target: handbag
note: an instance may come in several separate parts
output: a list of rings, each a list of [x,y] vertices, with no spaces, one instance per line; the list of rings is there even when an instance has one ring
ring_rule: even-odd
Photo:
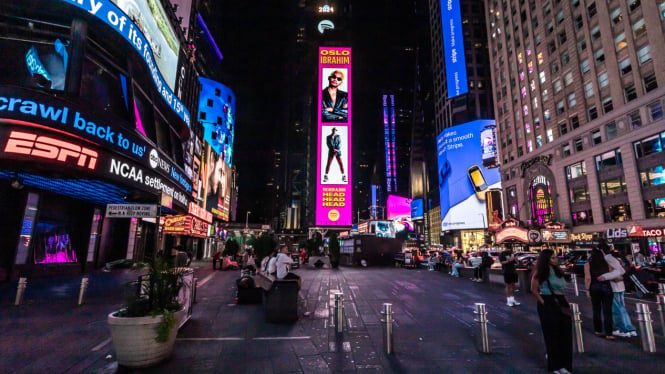
[[[567,300],[565,296],[566,295],[562,295],[556,294],[554,293],[550,283],[548,279],[546,282],[551,293],[554,298],[553,299],[555,303],[563,316],[572,317],[572,312],[570,308],[570,305]]]

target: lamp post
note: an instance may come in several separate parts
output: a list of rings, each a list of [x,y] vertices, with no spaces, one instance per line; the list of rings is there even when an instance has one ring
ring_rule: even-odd
[[[250,213],[251,215],[251,211],[247,211],[246,214],[246,218],[245,233],[248,233],[249,232],[248,225],[248,217]]]

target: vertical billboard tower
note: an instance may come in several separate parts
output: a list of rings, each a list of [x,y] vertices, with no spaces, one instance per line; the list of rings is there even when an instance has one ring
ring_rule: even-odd
[[[318,123],[317,174],[316,225],[321,226],[348,226],[352,224],[351,141],[351,48],[343,47],[319,47]]]

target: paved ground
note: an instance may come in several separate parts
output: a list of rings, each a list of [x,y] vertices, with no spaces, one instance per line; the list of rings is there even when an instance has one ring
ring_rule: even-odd
[[[210,263],[198,262],[193,265],[199,282],[197,301],[192,319],[180,329],[173,356],[159,366],[139,372],[152,373],[245,373],[324,373],[329,372],[442,373],[532,373],[545,372],[544,348],[534,298],[520,291],[517,298],[524,303],[516,308],[506,307],[501,287],[452,278],[445,273],[391,268],[349,268],[317,270],[307,266],[294,271],[303,277],[303,287],[312,315],[287,326],[264,323],[262,305],[234,305],[236,272],[212,272]],[[130,270],[90,273],[90,285],[85,305],[76,306],[80,276],[30,280],[24,305],[13,307],[16,284],[0,284],[0,372],[37,373],[128,373],[133,371],[117,366],[105,321],[106,315],[120,305],[122,285],[136,277]],[[663,372],[665,365],[665,340],[657,339],[659,354],[643,353],[638,337],[610,342],[596,337],[591,333],[590,306],[585,297],[570,296],[571,301],[579,303],[584,315],[584,338],[586,353],[575,355],[575,373]],[[478,353],[477,326],[472,313],[474,302],[487,303],[491,354]],[[394,328],[394,355],[384,354],[380,311],[385,302],[392,303],[397,321]],[[338,336],[334,331],[331,294],[335,289],[344,292],[346,327],[344,333]],[[658,320],[655,305],[651,305],[654,320]],[[634,304],[629,306],[634,318]],[[653,326],[660,333],[660,325]]]

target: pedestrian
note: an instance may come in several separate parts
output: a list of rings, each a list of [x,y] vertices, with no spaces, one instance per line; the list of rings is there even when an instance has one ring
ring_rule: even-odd
[[[494,262],[492,258],[489,254],[488,252],[480,252],[481,263],[480,264],[477,269],[477,277],[476,282],[484,282],[484,275],[486,270],[490,269],[492,264]]]
[[[289,253],[289,249],[287,245],[282,245],[278,254],[276,258],[276,275],[278,279],[284,279],[287,273],[288,274],[290,269],[290,265],[294,262],[292,258]]]
[[[272,254],[267,266],[267,275],[275,277],[276,275],[277,269],[276,260],[277,262],[278,249],[275,249]]]
[[[458,255],[456,260],[454,264],[452,266],[452,271],[451,275],[454,277],[459,277],[459,269],[464,267],[463,261],[463,257]]]
[[[517,261],[510,247],[505,250],[499,256],[499,260],[501,263],[503,272],[507,305],[511,307],[520,305],[519,301],[516,301],[514,297],[515,291],[515,286],[518,280],[516,268]]]
[[[475,282],[479,282],[482,281],[482,274],[480,274],[481,271],[480,266],[482,262],[482,258],[479,253],[474,256],[470,257],[469,262],[470,267],[472,267],[474,271],[471,280]]]
[[[564,295],[566,288],[564,275],[558,264],[558,256],[550,249],[544,249],[539,255],[531,281],[531,293],[538,299],[537,309],[543,334],[547,356],[547,370],[555,373],[564,374],[572,372],[573,354],[572,320],[569,305]]]
[[[609,266],[611,271],[600,276],[598,280],[609,280],[613,293],[612,314],[612,318],[615,330],[612,332],[612,336],[629,337],[637,336],[636,329],[632,323],[629,315],[626,309],[624,297],[625,287],[623,276],[625,272],[624,266],[620,263],[617,257],[621,255],[617,252],[612,254],[607,253],[604,257]]]
[[[217,264],[220,260],[222,255],[222,251],[217,251],[213,256],[213,261],[212,259],[213,266],[213,270],[216,270]],[[220,267],[221,269],[221,264]]]
[[[614,336],[612,335],[613,329],[612,311],[613,295],[612,289],[609,281],[598,279],[604,274],[610,272],[610,267],[604,257],[604,253],[597,247],[593,247],[589,260],[584,266],[585,278],[585,285],[588,295],[591,299],[593,314],[594,333],[598,336],[603,336],[609,340],[615,340]]]
[[[301,261],[302,264],[304,265],[307,261],[307,253],[305,249],[306,248],[302,248],[300,255]]]

